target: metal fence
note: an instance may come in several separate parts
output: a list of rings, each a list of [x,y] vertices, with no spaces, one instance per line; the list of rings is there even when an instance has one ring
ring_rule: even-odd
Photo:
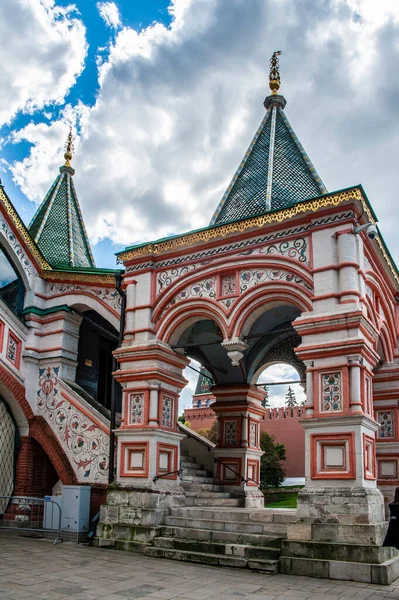
[[[0,528],[5,529],[37,532],[46,534],[46,537],[54,537],[53,543],[62,542],[61,531],[61,527],[62,511],[60,506],[57,502],[50,499],[20,496],[8,496],[0,495]]]

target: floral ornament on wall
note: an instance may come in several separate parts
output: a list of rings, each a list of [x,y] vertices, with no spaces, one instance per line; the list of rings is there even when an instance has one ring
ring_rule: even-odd
[[[395,436],[394,428],[393,411],[379,411],[377,414],[377,421],[379,425],[378,436],[380,438],[394,438]]]
[[[338,371],[337,373],[325,374],[322,375],[322,411],[341,411],[342,409],[341,375]]]
[[[8,338],[7,349],[7,354],[6,352],[7,359],[15,365],[17,361],[17,341],[9,334]]]
[[[108,475],[109,435],[86,415],[65,396],[59,391],[65,385],[65,392],[71,393],[70,389],[59,378],[59,366],[50,366],[45,368],[39,368],[39,385],[37,391],[37,405],[38,413],[42,415],[53,430],[76,473],[79,480],[89,482],[106,483]]]
[[[91,287],[75,284],[54,283],[49,285],[48,291],[50,295],[61,295],[67,293],[79,293],[84,292],[107,304],[112,308],[119,311],[121,307],[121,297],[117,290],[110,288],[89,288]]]
[[[4,236],[7,240],[14,252],[22,266],[26,274],[30,277],[34,274],[35,270],[32,264],[27,257],[24,251],[17,238],[12,231],[9,226],[4,220],[0,220],[0,231]]]

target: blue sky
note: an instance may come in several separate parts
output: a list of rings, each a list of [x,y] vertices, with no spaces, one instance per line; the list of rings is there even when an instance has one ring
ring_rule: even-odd
[[[399,125],[399,86],[396,74],[399,57],[399,3],[392,0],[302,0],[124,0],[108,1],[84,0],[0,0],[0,90],[0,174],[7,193],[27,225],[54,180],[63,161],[63,147],[71,125],[75,134],[73,165],[76,170],[75,183],[97,266],[115,267],[115,252],[128,245],[207,226],[264,115],[263,101],[268,92],[268,61],[274,50],[281,50],[281,92],[287,100],[286,114],[329,192],[362,183],[377,215],[381,230],[394,259],[398,260],[397,210]],[[187,373],[190,381],[182,396],[181,404],[189,404],[197,376]]]
[[[125,246],[207,225],[264,114],[263,100],[267,93],[268,58],[276,48],[284,51],[281,58],[282,92],[287,100],[287,116],[329,191],[362,183],[376,211],[383,234],[394,257],[399,257],[399,245],[395,221],[399,175],[397,167],[399,86],[394,75],[398,61],[399,3],[387,0],[327,0],[321,4],[308,0],[293,3],[289,0],[119,0],[107,2],[92,0],[1,0],[0,5],[0,33],[2,40],[0,82],[0,174],[9,196],[27,224],[57,174],[70,124],[75,134],[75,184],[98,267],[114,267],[114,253]],[[101,14],[107,4],[108,20]]]
[[[13,131],[22,129],[30,123],[38,124],[59,119],[64,106],[69,103],[74,105],[80,101],[88,106],[94,106],[99,89],[98,80],[98,70],[96,59],[100,49],[101,55],[106,59],[109,52],[109,44],[114,40],[117,30],[110,29],[100,15],[97,0],[75,0],[74,4],[76,8],[75,14],[79,16],[86,28],[86,38],[88,46],[84,69],[80,75],[76,78],[76,82],[64,98],[63,103],[46,106],[41,110],[36,110],[31,114],[19,111],[9,124],[4,124],[0,131],[0,135],[3,139],[8,137]],[[133,28],[139,31],[149,26],[155,21],[163,23],[167,28],[170,24],[171,16],[168,10],[169,0],[119,0],[117,4],[122,26]],[[1,178],[8,194],[17,210],[27,225],[34,215],[37,205],[28,199],[15,182],[9,170],[3,169],[0,173]],[[114,253],[123,248],[125,244],[118,244],[108,239],[106,239],[93,246],[96,262],[100,266],[114,267],[115,263]],[[21,140],[17,143],[6,143],[2,148],[1,157],[11,164],[17,161],[22,161],[29,153],[32,144],[25,140]],[[70,0],[57,0],[56,5],[62,7],[67,7],[71,5]],[[55,169],[54,178],[59,173]],[[62,165],[62,154],[59,158]]]

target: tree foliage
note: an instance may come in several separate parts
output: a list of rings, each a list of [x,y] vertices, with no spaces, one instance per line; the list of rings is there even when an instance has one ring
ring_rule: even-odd
[[[264,387],[264,391],[265,395],[264,398],[261,403],[263,408],[266,408],[270,406],[269,391],[269,386],[265,385]]]
[[[285,397],[286,399],[285,403],[288,408],[292,408],[298,405],[295,394],[294,390],[289,386],[287,393]]]
[[[260,474],[260,482],[262,487],[267,488],[277,488],[283,483],[285,476],[285,472],[280,462],[286,459],[286,449],[283,444],[275,442],[275,438],[266,432],[262,432],[260,436],[260,448],[264,451],[264,455],[261,457]]]
[[[215,420],[211,427],[212,428],[206,429],[208,428],[202,428],[198,430],[198,433],[212,442],[216,444],[217,438],[217,420]]]

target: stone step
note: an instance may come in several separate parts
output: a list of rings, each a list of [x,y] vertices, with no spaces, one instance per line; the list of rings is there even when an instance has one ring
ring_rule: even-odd
[[[229,494],[219,494],[226,497],[216,497],[216,494],[211,496],[202,497],[198,497],[197,494],[193,494],[193,496],[188,497],[186,494],[185,503],[187,507],[239,507],[242,501],[241,499],[233,498],[230,497]]]
[[[305,558],[281,556],[279,562],[279,569],[282,574],[297,575],[327,579],[355,581],[380,585],[389,585],[399,577],[399,555],[381,564],[363,563]]]
[[[183,482],[211,484],[215,483],[213,477],[209,477],[193,475],[186,475],[181,478]]]
[[[208,477],[212,477],[212,474],[205,470],[196,467],[194,468],[183,468],[183,473],[182,471],[181,478],[184,480],[187,476]]]
[[[213,491],[205,490],[195,491],[187,490],[186,493],[186,497],[208,498],[231,498],[231,494],[226,492]]]
[[[224,521],[200,519],[195,519],[173,516],[167,516],[165,519],[165,525],[181,527],[187,527],[193,529],[206,529],[222,531],[261,534],[275,534],[279,536],[286,536],[286,527],[284,524],[266,523],[268,524],[258,523],[242,522],[222,520]]]
[[[372,545],[349,544],[332,542],[318,541],[290,541],[283,541],[282,552],[283,556],[303,558],[361,563],[380,564],[397,556],[398,552],[395,548]]]
[[[181,468],[186,469],[193,468],[202,470],[203,469],[203,465],[201,464],[199,464],[193,460],[181,460],[180,463]]]
[[[201,519],[223,521],[228,515],[228,520],[231,521],[269,524],[267,523],[282,524],[286,524],[296,519],[296,510],[286,510],[264,509],[256,510],[252,509],[238,508],[234,510],[230,510],[227,516],[225,511],[215,508],[196,509],[188,507],[179,507],[170,509],[170,515],[175,516],[193,519]]]
[[[270,560],[252,559],[241,557],[222,555],[172,549],[167,549],[153,546],[145,547],[144,554],[148,556],[190,562],[200,563],[209,565],[242,568],[248,568],[253,570],[260,571],[270,574],[274,574],[278,572],[278,561],[274,560]]]
[[[160,536],[165,537],[174,537],[182,539],[186,539],[207,542],[218,542],[232,544],[242,544],[256,546],[263,546],[281,548],[283,537],[277,537],[273,535],[247,533],[212,530],[208,529],[194,529],[185,527],[167,526],[161,526]]]
[[[187,491],[206,491],[223,492],[224,488],[223,485],[198,483],[186,482],[183,479],[182,483],[182,487]]]
[[[265,560],[278,560],[280,553],[280,549],[273,547],[256,546],[241,544],[229,544],[217,542],[201,542],[196,540],[173,538],[175,537],[158,537],[153,540],[154,546],[162,548],[199,552],[207,554],[213,554],[224,555]]]

